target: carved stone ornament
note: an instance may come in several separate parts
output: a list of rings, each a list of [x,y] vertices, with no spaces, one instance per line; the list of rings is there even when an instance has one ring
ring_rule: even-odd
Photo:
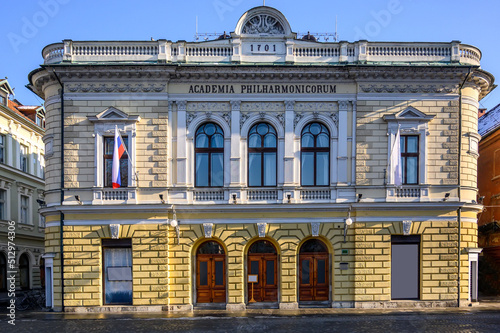
[[[339,110],[343,110],[344,111],[348,109],[348,103],[350,102],[346,101],[340,101],[338,102],[339,108]]]
[[[278,120],[282,126],[285,126],[285,118],[284,113],[278,113],[275,115]]]
[[[301,113],[296,112],[294,116],[294,129],[295,129],[297,125],[303,117],[304,115]]]
[[[285,103],[285,110],[288,111],[294,111],[295,101],[293,100],[287,100],[283,103]]]
[[[187,109],[187,101],[176,101],[178,111],[186,111]]]
[[[257,223],[258,229],[258,233],[260,238],[264,238],[266,234],[266,231],[267,223]]]
[[[159,93],[164,91],[166,86],[165,84],[82,84],[69,84],[67,88],[69,92],[76,93]]]
[[[321,223],[319,222],[312,222],[311,225],[311,232],[313,237],[318,237],[319,235],[319,231]]]
[[[110,228],[112,239],[119,239],[120,228],[120,224],[112,224],[111,223]]]
[[[360,85],[361,90],[365,93],[457,93],[459,86],[457,85],[442,85],[438,86],[434,85],[390,85],[378,85],[373,84],[369,85]]]
[[[205,223],[203,224],[204,232],[204,237],[207,238],[212,238],[213,224],[214,223]]]
[[[403,226],[403,233],[405,236],[410,235],[412,225],[412,221],[404,221],[402,222]]]
[[[240,118],[240,131],[243,126],[243,125],[250,116],[248,115],[250,114],[245,113],[241,113]]]
[[[253,17],[247,21],[242,30],[242,34],[267,34],[274,35],[285,34],[284,28],[281,24],[276,18],[266,14],[261,14]]]
[[[240,111],[241,109],[241,101],[239,100],[233,100],[231,101],[230,102],[231,106],[231,110],[234,111]]]

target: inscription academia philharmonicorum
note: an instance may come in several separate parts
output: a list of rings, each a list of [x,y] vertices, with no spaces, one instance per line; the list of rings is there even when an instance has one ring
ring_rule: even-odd
[[[244,94],[331,94],[336,93],[336,85],[313,85],[297,84],[293,85],[279,84],[258,84],[242,85],[236,88],[232,85],[210,85],[190,85],[189,93],[202,94],[233,94],[237,93]]]

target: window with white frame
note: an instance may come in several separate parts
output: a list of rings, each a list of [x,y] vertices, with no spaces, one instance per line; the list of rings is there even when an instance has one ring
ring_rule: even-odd
[[[20,170],[24,172],[28,172],[28,151],[29,153],[28,146],[26,146],[21,144],[20,147]]]
[[[95,187],[106,187],[110,186],[110,164],[112,160],[112,145],[114,141],[115,127],[119,130],[129,154],[128,157],[125,152],[120,161],[122,177],[127,177],[127,185],[122,184],[121,186],[136,187],[135,166],[135,156],[136,124],[142,119],[138,116],[130,116],[122,111],[113,107],[110,107],[95,116],[88,116],[90,122],[94,123],[95,147],[96,158],[95,183]],[[111,160],[107,160],[110,155]]]
[[[277,182],[277,131],[269,124],[262,122],[253,126],[250,130],[248,136],[248,185],[251,187],[276,186]]]
[[[31,224],[30,221],[30,197],[25,195],[20,195],[20,213],[19,222],[23,224]]]
[[[197,129],[195,137],[195,187],[223,187],[224,163],[224,134],[222,128],[218,125],[214,123],[205,123]]]
[[[0,163],[5,163],[6,159],[5,155],[6,151],[5,150],[6,138],[4,134],[1,134],[0,137]]]
[[[330,182],[329,178],[330,168],[330,134],[326,126],[320,123],[315,122],[306,125],[302,131],[301,140],[301,186],[327,186]]]
[[[12,180],[1,178],[0,179],[0,211],[1,217],[0,215],[0,220],[10,220],[11,218],[10,203],[10,196],[12,184]]]
[[[396,184],[394,174],[389,171],[393,169],[391,159],[391,155],[395,146],[395,141],[399,132],[400,138],[400,148],[401,152],[400,159],[402,166],[403,177],[402,182],[403,185],[415,185],[427,183],[427,145],[428,123],[436,116],[429,116],[413,107],[410,106],[404,110],[392,115],[384,116],[384,120],[388,123],[388,133],[389,137],[388,144],[388,163],[387,184],[392,185]]]

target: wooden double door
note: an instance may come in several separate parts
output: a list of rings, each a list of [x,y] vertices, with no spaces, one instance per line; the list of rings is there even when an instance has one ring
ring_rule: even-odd
[[[312,239],[304,244],[301,249],[299,255],[299,301],[309,302],[310,301],[328,301],[330,288],[329,281],[329,255],[326,246],[320,241],[316,239]]]
[[[248,283],[248,299],[250,300],[253,298],[257,302],[278,302],[278,286],[277,281],[278,277],[277,270],[277,254],[267,254],[257,253],[257,254],[248,254],[248,266],[249,274],[258,276],[258,282],[253,284],[253,290],[251,283]]]
[[[196,287],[197,303],[226,303],[226,257],[222,246],[215,242],[205,242],[199,249],[196,258]]]

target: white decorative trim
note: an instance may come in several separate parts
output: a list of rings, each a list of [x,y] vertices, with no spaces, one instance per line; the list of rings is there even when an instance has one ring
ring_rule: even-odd
[[[211,223],[203,223],[204,233],[204,237],[207,238],[212,238],[213,226],[215,224]]]
[[[266,234],[267,223],[257,223],[259,237],[262,238],[263,238],[267,235]]]
[[[410,235],[411,232],[412,222],[411,220],[404,220],[406,221],[402,221],[403,230],[403,234],[406,236]]]
[[[110,228],[112,239],[119,239],[120,233],[120,224],[110,224]]]
[[[317,237],[319,236],[319,232],[321,224],[320,222],[311,222],[311,232],[313,237]]]

